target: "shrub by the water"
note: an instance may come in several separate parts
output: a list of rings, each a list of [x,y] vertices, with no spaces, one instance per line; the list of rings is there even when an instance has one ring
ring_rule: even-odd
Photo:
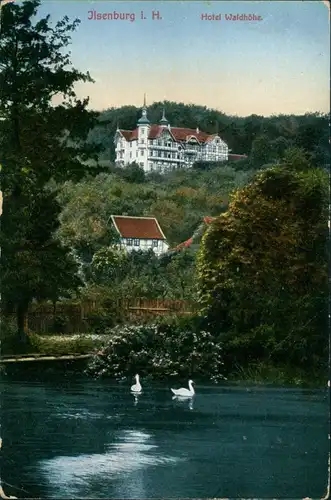
[[[193,319],[175,320],[151,324],[118,326],[106,333],[110,335],[110,340],[101,351],[92,358],[86,372],[96,377],[120,377],[133,375],[137,372],[143,376],[148,375],[155,379],[186,377],[192,377],[216,382],[225,378],[223,374],[222,346],[218,339],[210,332],[199,328]]]

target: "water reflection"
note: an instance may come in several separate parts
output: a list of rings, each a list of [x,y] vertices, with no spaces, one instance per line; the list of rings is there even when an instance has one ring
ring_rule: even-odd
[[[137,406],[139,400],[139,396],[141,396],[137,394],[133,394],[134,400],[134,406]]]
[[[173,395],[172,400],[175,401],[179,402],[179,404],[183,404],[187,403],[188,405],[189,410],[193,410],[194,408],[194,397],[190,396],[189,397],[181,396],[174,396]]]
[[[118,441],[108,445],[105,453],[87,454],[82,454],[78,456],[60,456],[47,460],[40,461],[39,468],[49,485],[51,491],[56,490],[56,485],[61,484],[62,493],[73,498],[84,494],[88,485],[104,483],[106,477],[113,483],[118,481],[116,492],[119,497],[144,498],[146,494],[144,487],[143,472],[147,467],[161,465],[172,465],[178,462],[178,458],[161,454],[157,450],[158,446],[152,443],[152,436],[146,432],[134,431],[121,431],[117,436],[112,436],[112,441]]]

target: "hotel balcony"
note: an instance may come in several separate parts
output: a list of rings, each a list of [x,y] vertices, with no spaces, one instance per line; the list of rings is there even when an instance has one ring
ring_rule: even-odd
[[[157,162],[162,162],[179,163],[183,163],[185,162],[184,158],[168,158],[156,156],[148,156],[148,161]]]
[[[196,149],[191,149],[188,148],[184,149],[184,154],[188,154],[191,155],[199,154],[200,152],[200,151]]]
[[[167,146],[163,146],[154,144],[153,145],[149,144],[149,148],[152,149],[162,150],[169,151],[178,151],[178,145]]]

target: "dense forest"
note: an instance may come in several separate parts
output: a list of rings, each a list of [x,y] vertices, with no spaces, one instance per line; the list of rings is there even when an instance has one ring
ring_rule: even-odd
[[[319,163],[327,163],[329,156],[329,116],[321,113],[308,113],[304,115],[276,115],[268,117],[253,115],[247,117],[229,116],[215,109],[210,109],[203,106],[165,101],[166,102],[155,102],[146,109],[151,123],[158,123],[162,115],[163,108],[165,108],[167,118],[172,126],[194,128],[198,127],[209,134],[218,133],[228,145],[232,153],[251,155],[253,146],[258,147],[262,155],[259,161],[268,161],[288,147],[295,146],[302,148],[312,154]],[[89,140],[101,144],[105,148],[101,156],[102,160],[114,161],[115,157],[113,139],[117,127],[130,130],[135,128],[138,120],[141,115],[141,109],[129,105],[121,107],[108,109],[100,113],[98,125],[89,133]]]

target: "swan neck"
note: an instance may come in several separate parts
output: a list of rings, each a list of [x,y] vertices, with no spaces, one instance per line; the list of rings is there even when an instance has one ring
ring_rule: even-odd
[[[191,382],[189,382],[189,388],[191,392],[195,393],[193,386]]]

